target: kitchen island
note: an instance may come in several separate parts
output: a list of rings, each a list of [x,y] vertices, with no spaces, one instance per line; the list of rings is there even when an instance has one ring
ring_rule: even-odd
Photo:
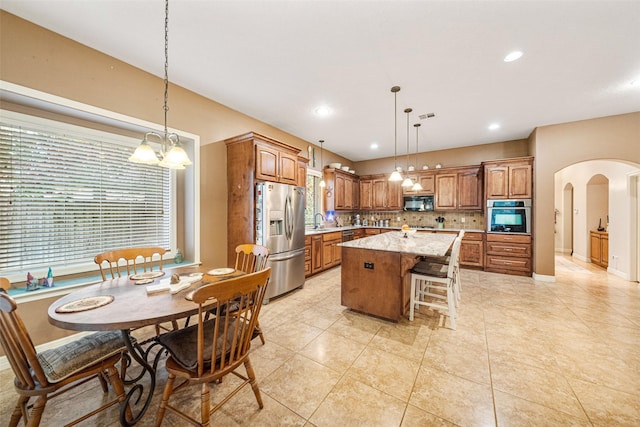
[[[407,233],[400,231],[394,231],[342,243],[341,298],[342,305],[356,311],[397,322],[408,310],[410,298],[410,270],[421,256],[444,256],[458,234],[450,233],[417,232]]]

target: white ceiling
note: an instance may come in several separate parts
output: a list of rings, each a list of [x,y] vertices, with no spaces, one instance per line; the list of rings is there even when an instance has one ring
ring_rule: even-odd
[[[169,30],[170,81],[313,143],[324,138],[325,148],[354,161],[394,156],[394,97],[389,88],[398,84],[398,156],[407,152],[406,107],[414,108],[410,117],[410,151],[415,151],[415,123],[420,122],[420,152],[525,138],[538,126],[631,112],[640,110],[640,1],[478,1],[262,0],[171,0]],[[2,9],[161,77],[164,72],[164,1],[157,0],[2,0]],[[525,52],[517,62],[505,63],[502,57],[514,50]],[[333,111],[328,117],[318,118],[313,112],[322,103]],[[436,117],[422,121],[418,115],[434,112]],[[500,123],[500,130],[488,131],[490,123]],[[368,148],[373,141],[381,146],[376,152]]]

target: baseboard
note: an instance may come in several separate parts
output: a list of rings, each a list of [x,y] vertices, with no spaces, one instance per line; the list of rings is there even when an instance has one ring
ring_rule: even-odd
[[[555,276],[545,275],[544,275],[533,273],[533,274],[532,278],[537,281],[546,282],[555,282],[556,280]]]
[[[49,342],[36,346],[36,352],[41,352],[50,349],[55,348],[68,343],[76,340],[94,332],[82,332],[77,334],[72,335]],[[0,356],[0,372],[11,367],[6,356]]]
[[[608,267],[607,270],[607,272],[611,274],[621,278],[628,281],[631,281],[630,276],[630,274],[626,273],[610,267]]]

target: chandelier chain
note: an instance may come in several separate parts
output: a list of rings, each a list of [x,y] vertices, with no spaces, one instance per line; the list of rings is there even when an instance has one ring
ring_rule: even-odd
[[[164,70],[164,104],[163,108],[164,112],[164,133],[166,138],[168,133],[167,124],[167,119],[169,107],[168,106],[168,88],[169,84],[168,75],[168,45],[169,41],[168,36],[169,10],[169,1],[165,0],[165,19],[164,26],[165,38],[164,53],[165,57]]]

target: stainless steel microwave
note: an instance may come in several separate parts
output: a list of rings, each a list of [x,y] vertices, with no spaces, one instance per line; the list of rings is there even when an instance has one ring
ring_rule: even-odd
[[[487,200],[487,231],[495,233],[516,233],[531,234],[531,199],[521,199],[519,200]]]
[[[422,212],[427,211],[434,211],[434,195],[428,195],[424,196],[403,196],[403,211],[418,211]]]

